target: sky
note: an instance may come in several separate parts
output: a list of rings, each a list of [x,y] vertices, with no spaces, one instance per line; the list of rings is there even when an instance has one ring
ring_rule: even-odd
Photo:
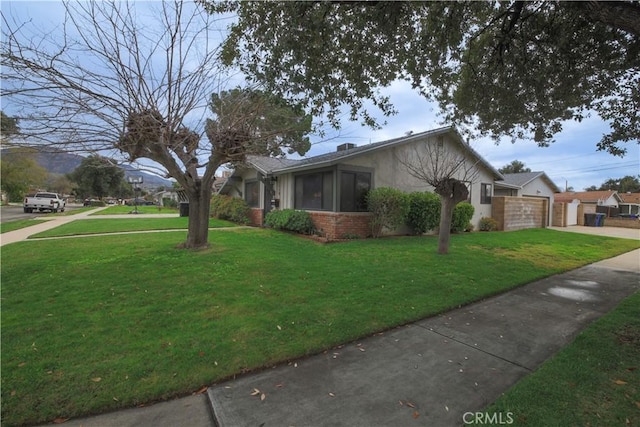
[[[533,141],[525,140],[514,143],[506,139],[497,145],[489,138],[470,140],[471,146],[497,169],[518,159],[533,171],[544,171],[561,190],[571,186],[577,192],[593,185],[599,186],[608,179],[640,174],[640,145],[633,143],[624,144],[629,152],[622,158],[597,151],[596,144],[610,127],[595,114],[579,123],[571,121],[565,122],[562,132],[555,136],[556,142],[549,147],[538,147]],[[443,126],[438,116],[438,107],[422,97],[405,82],[397,81],[381,92],[389,96],[399,114],[389,117],[384,117],[374,109],[370,110],[380,123],[387,122],[378,131],[344,119],[340,132],[328,128],[325,137],[315,136],[311,138],[313,146],[306,156],[319,155],[336,149],[337,145],[350,141],[358,146],[403,136],[410,131],[417,133]],[[13,16],[26,17],[43,26],[60,24],[64,16],[59,0],[42,1],[3,1],[1,7],[3,13],[9,13]]]

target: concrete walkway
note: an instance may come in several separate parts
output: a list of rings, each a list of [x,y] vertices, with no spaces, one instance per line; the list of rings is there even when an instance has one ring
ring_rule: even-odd
[[[212,386],[204,393],[140,408],[135,408],[66,422],[71,426],[223,426],[426,426],[462,426],[465,413],[480,411],[520,379],[533,371],[564,346],[593,321],[611,310],[622,300],[640,289],[640,249],[629,253],[525,285],[514,290],[449,312],[398,328],[309,357],[239,377],[235,380]]]

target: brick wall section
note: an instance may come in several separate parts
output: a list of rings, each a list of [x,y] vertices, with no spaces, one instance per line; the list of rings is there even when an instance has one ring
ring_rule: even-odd
[[[636,219],[622,218],[605,218],[604,222],[604,226],[611,227],[618,227],[627,228],[640,229],[640,220]]]
[[[545,228],[547,223],[548,199],[524,197],[511,197],[501,196],[492,198],[492,216],[498,223],[498,230],[507,231],[531,228]]]
[[[257,226],[259,227],[263,225],[263,210],[259,208],[251,208],[250,211],[249,215],[250,223],[252,226]]]
[[[341,239],[348,235],[352,236],[356,235],[362,238],[370,236],[370,213],[353,213],[331,212],[309,211],[309,213],[316,229],[328,240],[336,240]]]
[[[554,203],[552,210],[552,225],[558,227],[567,227],[567,207],[565,203]]]

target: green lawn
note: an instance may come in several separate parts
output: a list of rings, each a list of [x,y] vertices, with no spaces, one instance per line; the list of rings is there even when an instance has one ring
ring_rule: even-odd
[[[146,218],[139,218],[134,215],[130,218],[106,219],[87,219],[77,220],[37,234],[29,238],[59,237],[64,236],[135,231],[186,229],[188,228],[188,217]],[[227,221],[211,218],[209,221],[209,228],[233,227],[237,225]]]
[[[493,405],[486,409],[487,414],[512,412],[515,426],[640,426],[640,293],[636,293],[624,301],[613,311],[598,320],[576,337],[573,343],[561,351],[534,373],[526,377],[507,392]]]
[[[179,210],[176,208],[163,207],[144,205],[146,206],[137,206],[138,214],[178,214]],[[114,205],[116,206],[111,206],[105,209],[90,215],[115,215],[128,214],[136,209],[136,207],[132,206],[120,205]]]
[[[3,233],[13,231],[20,229],[29,227],[46,221],[47,220],[27,219],[22,220],[18,220],[2,223],[0,223],[0,233]]]
[[[2,425],[44,422],[59,417],[76,417],[183,395],[239,373],[311,353],[491,295],[531,281],[640,247],[640,242],[544,230],[529,230],[505,233],[470,233],[452,236],[451,254],[443,256],[436,255],[437,237],[373,239],[321,245],[310,240],[270,230],[237,228],[210,232],[211,249],[197,252],[175,249],[185,239],[185,231],[140,235],[101,236],[93,238],[20,242],[3,247],[2,270]]]

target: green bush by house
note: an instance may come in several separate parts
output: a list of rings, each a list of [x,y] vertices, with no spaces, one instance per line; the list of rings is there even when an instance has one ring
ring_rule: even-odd
[[[409,199],[409,209],[407,217],[407,224],[415,234],[423,234],[438,227],[439,223],[441,206],[440,198],[435,193],[427,192],[413,192],[408,195]]]
[[[216,195],[211,198],[211,215],[216,218],[229,221],[240,224],[248,224],[250,221],[249,217],[250,209],[246,202],[242,199],[225,195]]]
[[[497,230],[498,225],[497,221],[493,218],[489,217],[483,217],[480,219],[479,226],[479,230],[482,231],[493,231]]]
[[[461,202],[456,205],[453,211],[451,229],[452,231],[456,232],[473,231],[473,226],[470,222],[473,216],[474,212],[474,207],[470,203],[466,202]]]
[[[386,187],[379,187],[369,192],[367,196],[367,202],[368,210],[373,213],[371,220],[371,229],[373,237],[379,237],[385,229],[393,230],[399,227],[405,223],[409,209],[409,198],[407,194],[394,188]]]
[[[264,221],[265,225],[279,230],[285,230],[307,235],[313,233],[315,229],[314,225],[308,212],[290,209],[286,209],[282,210],[273,210],[266,214]]]

